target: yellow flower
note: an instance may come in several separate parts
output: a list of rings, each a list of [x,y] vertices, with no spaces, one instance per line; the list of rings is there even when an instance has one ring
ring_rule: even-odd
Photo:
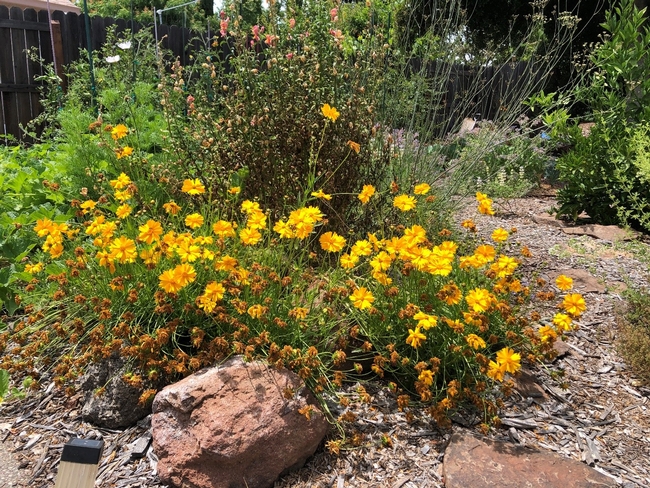
[[[509,235],[508,231],[502,228],[498,228],[493,231],[491,238],[496,242],[505,242],[507,239]]]
[[[117,159],[120,159],[124,157],[130,156],[133,152],[133,148],[129,146],[126,146],[120,150],[116,150],[116,155]]]
[[[280,220],[274,225],[273,230],[279,234],[281,238],[291,238],[296,237],[290,225],[286,222]]]
[[[229,222],[222,220],[217,221],[219,222],[214,223],[212,228],[214,233],[221,238],[235,237],[236,234],[234,226],[231,222]]]
[[[32,265],[33,264],[26,264],[25,267],[24,271],[31,274],[36,274],[40,272],[44,269],[44,264],[39,262]]]
[[[520,354],[514,352],[511,348],[506,347],[497,352],[497,363],[502,366],[505,371],[512,374],[516,373],[521,367],[520,362],[521,358]]]
[[[426,386],[428,387],[432,385],[433,383],[434,373],[430,370],[426,370],[426,369],[421,371],[418,377],[418,380]]]
[[[260,206],[258,202],[254,202],[249,200],[246,200],[242,202],[241,207],[242,212],[249,214],[256,212],[261,212]]]
[[[194,213],[187,216],[184,221],[186,226],[192,229],[196,229],[202,226],[204,222],[204,220],[203,216],[197,213]]]
[[[119,190],[116,190],[114,195],[116,200],[123,202],[130,199],[133,196],[131,191],[129,190],[131,189],[127,189],[123,191]]]
[[[414,209],[416,205],[416,201],[414,197],[404,194],[394,197],[393,206],[394,206],[404,212]]]
[[[478,313],[482,313],[487,311],[490,307],[492,303],[492,297],[488,290],[479,288],[476,288],[468,293],[465,299],[468,304],[473,311]]]
[[[427,194],[430,190],[431,188],[429,184],[425,183],[417,184],[414,188],[414,194],[419,195],[423,195]]]
[[[96,202],[92,200],[88,200],[81,203],[80,208],[82,209],[84,214],[87,214],[88,212],[96,207],[97,202]]]
[[[477,350],[486,347],[486,343],[485,342],[482,338],[475,334],[468,334],[465,338],[470,347]]]
[[[183,263],[175,267],[173,271],[175,278],[182,288],[196,280],[196,272],[193,266],[187,263]]]
[[[406,339],[406,343],[410,345],[416,349],[420,346],[422,342],[426,340],[426,336],[420,332],[419,326],[414,329],[408,329],[409,334]]]
[[[333,122],[335,122],[340,115],[340,113],[335,109],[337,108],[332,107],[328,104],[324,104],[321,109],[323,116],[332,121]]]
[[[359,259],[357,255],[351,255],[346,253],[346,254],[341,255],[340,260],[341,267],[345,268],[346,269],[350,269],[354,268],[356,264],[357,264]]]
[[[167,214],[174,215],[178,214],[178,213],[181,209],[181,207],[173,201],[171,201],[164,204],[163,203],[163,208]]]
[[[569,314],[575,317],[577,317],[583,313],[586,309],[586,304],[584,298],[579,294],[567,294],[564,298],[560,306]]]
[[[572,319],[568,315],[560,313],[556,313],[553,319],[553,324],[559,329],[566,331],[572,330]]]
[[[139,227],[140,234],[137,239],[150,245],[155,241],[158,241],[163,232],[163,228],[159,222],[149,219],[145,224]]]
[[[372,254],[372,246],[369,241],[365,240],[359,240],[351,247],[351,253],[357,256],[366,256]]]
[[[490,361],[488,371],[486,375],[496,381],[503,381],[506,371],[503,365],[500,365],[493,361]]]
[[[261,230],[265,229],[267,224],[266,222],[267,218],[265,214],[261,211],[253,211],[249,213],[247,220],[247,228]]]
[[[367,204],[371,197],[375,194],[376,190],[374,186],[370,185],[364,185],[362,190],[358,196],[358,198],[362,203],[363,204]]]
[[[556,279],[556,284],[559,290],[566,291],[573,289],[573,279],[567,276],[562,274],[563,275],[559,275]]]
[[[542,342],[549,342],[554,341],[557,336],[557,334],[555,330],[549,326],[542,326],[538,331],[539,336]]]
[[[476,198],[479,204],[478,210],[481,214],[490,215],[494,215],[494,212],[492,208],[492,200],[487,197],[488,196],[477,191]]]
[[[205,193],[205,186],[201,183],[199,179],[185,179],[183,183],[181,191],[190,195],[196,195],[200,194]]]
[[[118,178],[114,180],[110,180],[110,184],[113,188],[117,190],[121,190],[131,184],[131,180],[126,174],[122,172],[118,177]]]
[[[424,330],[428,330],[433,327],[437,327],[437,317],[433,315],[430,315],[420,311],[413,316],[413,319],[418,321],[417,328],[423,328]]]
[[[220,283],[213,281],[207,284],[203,295],[207,297],[211,300],[216,302],[222,299],[226,291],[224,286]]]
[[[123,264],[134,262],[137,256],[136,246],[134,241],[124,236],[120,236],[113,241],[110,246],[111,253],[111,257]]]
[[[34,228],[34,232],[35,231],[39,237],[44,237],[51,233],[54,226],[54,222],[47,218],[42,219],[38,219]]]
[[[240,231],[240,235],[239,235],[241,242],[245,245],[255,245],[260,241],[262,236],[260,232],[257,229],[245,228]]]
[[[175,293],[179,291],[182,287],[177,280],[175,275],[174,270],[165,270],[159,277],[159,287],[163,289],[166,293]]]
[[[307,308],[301,307],[296,307],[289,311],[289,316],[298,320],[301,320],[306,318],[308,314],[309,310]]]
[[[338,252],[344,248],[346,241],[344,240],[346,239],[334,232],[326,232],[320,237],[319,241],[322,249],[328,252]]]
[[[228,255],[224,255],[220,260],[215,261],[215,269],[219,271],[235,271],[236,267],[237,267],[238,263],[237,259]]]
[[[231,187],[228,191],[230,194],[235,195],[239,194],[241,191],[241,187]]]
[[[498,278],[502,278],[511,275],[514,271],[518,265],[517,259],[504,255],[500,255],[497,261],[491,265],[490,269],[495,272]]]
[[[490,245],[480,245],[475,249],[474,255],[485,263],[493,261],[496,255],[496,252],[494,247]]]
[[[182,262],[193,262],[197,260],[202,256],[202,252],[200,247],[191,243],[191,241],[184,241],[176,247],[176,252],[181,259]]]
[[[263,317],[267,310],[267,307],[265,307],[259,304],[257,304],[248,308],[247,312],[252,318],[256,318],[258,319]]]
[[[367,288],[363,287],[360,287],[351,294],[350,298],[355,308],[362,310],[370,308],[375,299],[371,292]]]
[[[313,192],[312,191],[311,196],[317,198],[323,199],[324,200],[328,200],[328,201],[332,199],[332,196],[328,194],[324,193],[322,189],[317,190],[319,191]]]
[[[125,125],[121,124],[116,125],[111,131],[111,137],[115,140],[121,139],[121,138],[125,137],[128,133],[128,129]]]
[[[348,139],[347,144],[356,154],[359,154],[360,150],[360,145],[357,143],[351,140],[349,140]]]
[[[126,203],[121,205],[117,208],[115,212],[116,216],[120,219],[124,219],[130,215],[132,211],[132,207]]]

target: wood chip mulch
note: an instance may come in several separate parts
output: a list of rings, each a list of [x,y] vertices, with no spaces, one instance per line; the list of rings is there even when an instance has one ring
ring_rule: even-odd
[[[551,276],[554,271],[575,268],[586,269],[606,286],[606,293],[586,293],[588,309],[579,322],[579,330],[571,333],[559,358],[550,365],[531,367],[532,388],[516,390],[501,413],[503,426],[492,431],[490,437],[556,453],[588,464],[626,488],[650,486],[650,385],[644,385],[631,374],[616,350],[617,327],[615,310],[624,303],[615,284],[625,282],[627,287],[647,287],[650,282],[649,264],[636,260],[633,254],[610,242],[567,235],[558,227],[535,223],[531,218],[550,209],[555,203],[550,196],[512,200],[496,206],[500,211],[496,217],[477,216],[473,203],[458,215],[458,221],[471,217],[475,220],[481,234],[488,237],[495,227],[518,228],[513,239],[528,247],[533,255],[524,266],[524,273],[531,278]],[[441,430],[426,416],[418,416],[409,424],[391,396],[365,385],[371,396],[370,403],[360,403],[350,386],[350,410],[357,415],[349,430],[357,433],[360,447],[342,451],[337,457],[321,447],[301,470],[287,475],[276,483],[276,488],[303,487],[372,487],[411,488],[444,486],[443,461],[445,447],[452,433],[464,430],[476,431],[479,419],[457,416],[451,430]],[[148,433],[149,425],[146,421],[123,431],[102,430],[80,420],[81,397],[66,398],[56,389],[50,387],[40,392],[30,394],[25,401],[0,404],[0,481],[3,486],[53,487],[63,445],[72,437],[105,440],[105,449],[99,470],[97,486],[163,488],[156,475],[157,458],[149,447],[139,459],[131,456],[139,440]],[[564,370],[563,378],[551,377],[559,370]],[[334,414],[341,407],[331,404]]]

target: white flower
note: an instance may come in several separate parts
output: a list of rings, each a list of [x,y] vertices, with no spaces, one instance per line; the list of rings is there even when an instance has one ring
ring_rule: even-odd
[[[131,41],[129,40],[125,41],[124,41],[117,44],[118,47],[123,50],[126,50],[131,48]]]
[[[114,55],[116,56],[110,56],[105,58],[105,61],[108,63],[115,63],[119,61],[120,60],[120,56],[118,55]]]

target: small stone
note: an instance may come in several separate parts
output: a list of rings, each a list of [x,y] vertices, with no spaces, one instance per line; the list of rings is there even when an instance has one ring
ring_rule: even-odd
[[[532,217],[532,221],[540,225],[546,225],[561,228],[565,227],[567,225],[563,221],[556,219],[553,215],[547,213],[537,214]]]
[[[614,225],[608,225],[591,224],[575,227],[566,227],[562,228],[563,232],[570,235],[587,235],[599,239],[614,242],[618,241],[631,240],[635,239],[638,235],[636,232],[624,229]]]
[[[515,384],[514,388],[525,398],[546,398],[546,395],[542,387],[539,385],[535,376],[526,370],[521,370],[514,380]]]
[[[453,434],[444,456],[445,488],[519,488],[523,486],[533,488],[603,488],[616,486],[615,481],[582,463],[571,459],[564,458],[553,453],[538,451],[510,443],[478,438],[470,434]]]
[[[555,339],[554,343],[553,344],[553,348],[556,352],[557,354],[555,359],[561,358],[562,357],[569,353],[571,349],[565,342],[559,339]]]

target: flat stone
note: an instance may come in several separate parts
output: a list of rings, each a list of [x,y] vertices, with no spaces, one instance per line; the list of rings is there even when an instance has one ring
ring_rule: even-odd
[[[522,369],[514,380],[515,385],[514,388],[525,398],[531,397],[534,398],[547,398],[543,388],[539,385],[535,376],[530,372]]]
[[[548,213],[544,213],[538,214],[532,217],[532,221],[540,225],[546,225],[561,228],[563,228],[567,225],[562,221],[557,219],[552,215]]]
[[[522,488],[583,488],[616,487],[615,481],[582,463],[571,459],[567,459],[548,452],[539,451],[513,444],[485,439],[480,439],[469,433],[453,434],[445,452],[443,468],[446,488]]]
[[[556,352],[557,354],[555,358],[556,359],[558,359],[564,356],[571,351],[571,348],[563,341],[559,339],[555,339],[554,343],[553,344],[553,348]]]
[[[572,235],[585,235],[604,240],[614,242],[619,241],[632,240],[636,238],[638,234],[633,231],[624,229],[614,225],[608,225],[591,224],[574,227],[563,227],[562,231],[567,234]]]
[[[573,279],[573,291],[580,293],[605,293],[606,289],[606,286],[602,284],[599,280],[586,270],[582,269],[567,269],[559,270],[549,273],[550,280],[554,283],[556,279],[559,275],[564,275]]]

